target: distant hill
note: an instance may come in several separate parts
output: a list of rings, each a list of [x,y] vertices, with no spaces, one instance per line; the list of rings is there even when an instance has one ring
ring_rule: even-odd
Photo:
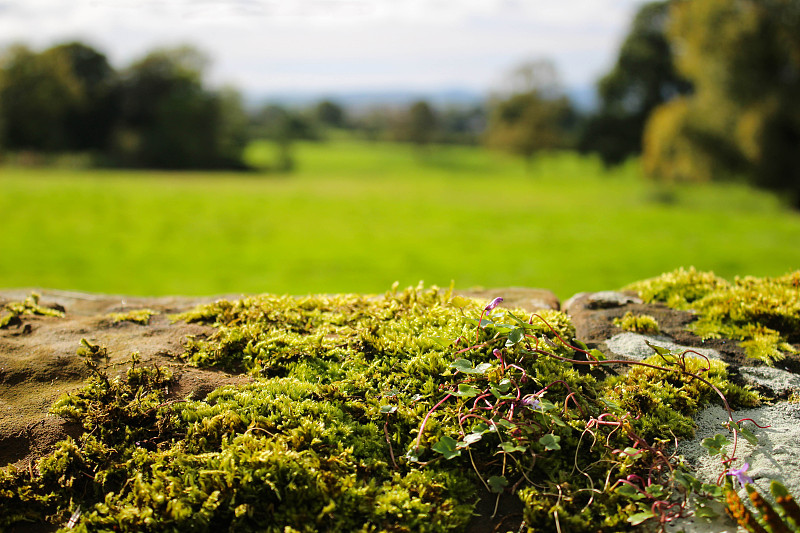
[[[408,105],[415,101],[424,100],[439,108],[451,106],[464,107],[484,104],[488,97],[488,93],[472,89],[456,88],[448,88],[437,90],[414,90],[410,89],[382,90],[320,91],[303,91],[267,94],[245,93],[245,100],[248,108],[257,108],[269,103],[296,108],[306,107],[325,99],[330,100],[356,112],[378,106],[400,107]],[[566,92],[580,111],[591,111],[596,105],[596,92],[593,86],[577,86],[567,88]]]

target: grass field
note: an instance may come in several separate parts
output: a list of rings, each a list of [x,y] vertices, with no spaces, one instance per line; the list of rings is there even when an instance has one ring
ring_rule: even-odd
[[[420,154],[408,146],[341,142],[296,146],[297,171],[292,174],[177,173],[87,170],[0,168],[0,287],[41,287],[143,295],[260,292],[288,293],[383,292],[394,282],[448,285],[454,279],[457,287],[545,286],[564,298],[578,291],[610,289],[681,266],[691,265],[723,275],[778,275],[800,267],[800,214],[785,209],[776,197],[738,185],[695,186],[664,193],[642,180],[634,163],[607,173],[597,161],[572,154],[551,155],[535,160],[528,169],[521,161],[475,148],[449,147]],[[248,155],[253,160],[269,160],[272,148],[255,144]]]

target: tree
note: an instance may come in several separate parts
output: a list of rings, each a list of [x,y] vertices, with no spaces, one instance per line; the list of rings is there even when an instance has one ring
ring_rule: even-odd
[[[619,164],[630,156],[641,152],[644,128],[650,113],[659,105],[691,90],[691,84],[675,69],[672,46],[667,35],[667,27],[669,19],[669,1],[646,3],[640,8],[622,45],[615,66],[598,84],[599,110],[586,121],[579,143],[579,149],[598,153],[607,165]]]
[[[740,175],[745,176],[752,184],[784,192],[800,207],[800,162],[796,155],[800,145],[800,42],[800,7],[797,0],[691,0],[672,3],[670,14],[672,21],[670,36],[677,53],[677,64],[681,71],[695,85],[695,93],[677,105],[660,107],[647,126],[643,161],[648,174],[659,179],[719,179]]]
[[[55,61],[64,62],[79,87],[80,97],[68,108],[64,121],[64,127],[67,133],[65,141],[65,150],[105,150],[108,146],[108,141],[118,115],[118,90],[116,74],[104,54],[80,42],[72,42],[54,47],[44,52],[44,56],[53,56]]]
[[[502,149],[523,156],[529,161],[537,151],[558,149],[569,146],[571,130],[575,122],[575,114],[569,99],[562,93],[555,68],[550,61],[539,61],[524,65],[513,72],[509,84],[512,93],[496,99],[491,112],[486,138],[487,144],[491,147]]]
[[[292,144],[299,140],[319,140],[318,135],[311,122],[302,115],[296,112],[274,104],[269,104],[260,109],[251,119],[250,129],[252,138],[268,139],[274,142],[277,148],[277,159],[274,168],[280,171],[290,171],[294,166],[294,159],[292,155]]]
[[[403,122],[403,133],[404,139],[414,144],[418,147],[424,147],[431,143],[434,139],[436,133],[437,119],[435,112],[428,102],[420,100],[413,103],[407,110]]]
[[[206,89],[203,84],[203,72],[208,62],[203,54],[189,46],[154,51],[124,71],[121,77],[121,123],[116,135],[116,155],[124,165],[163,168],[212,168],[240,164],[231,160],[231,127],[236,121],[225,123],[224,112],[233,112],[230,106],[237,105],[235,99],[225,100],[215,93]]]
[[[346,120],[344,109],[338,104],[329,100],[323,100],[318,103],[314,110],[314,116],[319,123],[325,126],[336,128],[341,128],[345,126]]]
[[[0,73],[0,113],[3,125],[2,139],[5,146],[13,150],[40,150],[49,151],[62,149],[68,137],[64,122],[71,108],[77,107],[84,98],[80,85],[68,66],[53,54],[38,54],[21,45],[11,47],[5,52]]]

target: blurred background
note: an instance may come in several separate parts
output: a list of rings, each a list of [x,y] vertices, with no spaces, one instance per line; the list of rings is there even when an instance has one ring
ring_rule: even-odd
[[[185,294],[383,292],[396,280],[402,285],[455,283],[456,288],[519,286],[550,288],[563,299],[578,291],[611,289],[685,265],[727,276],[780,275],[800,267],[800,0],[563,0],[559,2],[503,0],[228,0],[182,1],[84,0],[0,0],[0,287],[35,287],[142,295]]]

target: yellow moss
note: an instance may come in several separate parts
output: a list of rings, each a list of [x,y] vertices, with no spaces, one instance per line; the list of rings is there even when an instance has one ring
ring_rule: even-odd
[[[682,269],[651,279],[635,283],[626,288],[638,291],[645,302],[661,301],[673,308],[696,311],[699,319],[690,326],[690,330],[705,339],[724,337],[740,341],[748,356],[771,364],[798,350],[791,344],[800,342],[800,270],[775,278],[760,278],[752,277],[736,278],[732,284],[708,272],[699,272],[692,268],[686,270]]]
[[[660,331],[657,321],[653,316],[644,314],[634,315],[632,312],[628,311],[623,317],[614,319],[613,324],[626,331],[630,331],[638,333],[655,334],[659,333]]]
[[[126,321],[132,322],[143,325],[149,324],[151,316],[159,314],[158,312],[150,309],[142,309],[138,310],[134,310],[123,313],[112,313],[109,315],[115,324]]]

